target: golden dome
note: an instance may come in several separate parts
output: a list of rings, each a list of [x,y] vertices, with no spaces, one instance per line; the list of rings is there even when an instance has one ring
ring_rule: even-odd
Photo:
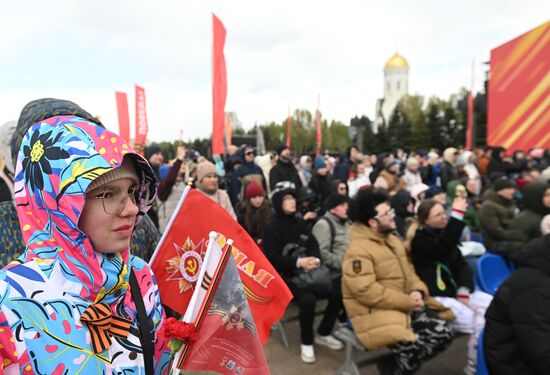
[[[407,61],[404,57],[397,53],[395,53],[386,63],[384,67],[387,68],[408,68],[409,66]]]

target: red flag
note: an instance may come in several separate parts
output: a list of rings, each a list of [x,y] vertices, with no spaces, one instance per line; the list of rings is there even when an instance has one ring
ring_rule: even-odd
[[[229,114],[227,117],[227,145],[231,145],[232,143],[232,118]]]
[[[130,139],[130,129],[129,112],[128,107],[127,94],[123,92],[115,92],[117,107],[118,118],[119,124],[119,135],[127,141]]]
[[[290,113],[290,108],[289,108],[287,120],[286,129],[286,147],[290,148],[291,146],[291,125],[292,121]]]
[[[224,131],[225,109],[225,105],[227,93],[227,81],[226,68],[224,54],[224,48],[226,33],[223,23],[213,14],[213,50],[212,54],[213,76],[212,88],[213,100],[213,121],[212,144],[212,154],[224,154]]]
[[[472,61],[472,70],[471,85],[471,89],[468,93],[467,103],[468,107],[467,129],[466,132],[465,149],[470,151],[472,144],[472,135],[474,123],[474,105],[473,101],[474,79],[474,61]]]
[[[179,205],[169,223],[150,262],[157,279],[163,303],[181,314],[185,313],[198,278],[205,251],[209,232],[216,231],[235,241],[232,251],[262,344],[267,342],[272,324],[281,318],[292,296],[283,280],[275,270],[251,237],[226,211],[213,201],[198,191],[187,188],[184,192]]]
[[[320,95],[318,95],[318,104],[316,114],[316,127],[317,133],[316,138],[317,142],[316,147],[316,155],[319,156],[321,152],[322,136],[321,122],[320,105]]]
[[[148,129],[148,125],[146,111],[146,105],[145,92],[143,88],[135,84],[135,93],[136,119],[135,117],[136,125],[136,130],[135,145],[144,145],[147,137]]]
[[[231,256],[231,245],[222,250],[226,243],[224,235],[211,232],[207,251],[199,280],[200,286],[196,290],[184,317],[183,321],[193,323],[199,340],[183,347],[181,351],[177,354],[173,363],[173,369],[178,369],[210,371],[230,375],[245,373],[250,374],[269,374],[269,369],[247,300],[235,261]]]

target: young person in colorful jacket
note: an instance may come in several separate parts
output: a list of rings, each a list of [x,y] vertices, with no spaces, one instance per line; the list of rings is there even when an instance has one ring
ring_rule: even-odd
[[[23,255],[0,271],[0,355],[3,374],[151,373],[145,370],[146,364],[151,363],[155,374],[168,373],[168,354],[163,338],[158,336],[164,317],[156,282],[148,265],[142,260],[130,254],[128,246],[135,227],[155,199],[156,181],[151,167],[142,157],[134,153],[123,139],[88,119],[67,115],[49,117],[29,127],[21,143],[15,173],[15,197],[19,219],[26,247]],[[137,301],[144,301],[145,313],[150,330],[149,334],[140,331]],[[19,121],[25,120],[39,101],[33,101],[24,108]],[[144,358],[147,336],[151,343],[150,357]],[[131,274],[135,275],[137,289],[131,287]]]

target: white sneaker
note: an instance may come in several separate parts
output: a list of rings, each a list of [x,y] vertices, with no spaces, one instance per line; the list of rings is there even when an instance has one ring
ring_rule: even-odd
[[[325,346],[333,350],[340,350],[344,348],[344,344],[333,336],[331,335],[324,336],[320,335],[316,335],[315,338],[315,343],[319,345]]]
[[[316,360],[314,349],[313,345],[303,345],[302,343],[301,348],[301,360],[305,363],[314,363]]]

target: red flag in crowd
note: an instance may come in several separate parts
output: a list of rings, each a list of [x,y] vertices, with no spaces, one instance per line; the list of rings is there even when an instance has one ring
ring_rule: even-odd
[[[135,145],[144,145],[147,137],[148,129],[148,125],[146,111],[146,107],[145,90],[141,87],[135,84],[135,115],[136,128]]]
[[[118,118],[119,124],[119,135],[127,141],[131,140],[130,139],[130,130],[129,111],[128,107],[127,94],[123,92],[115,92],[117,107]]]
[[[290,112],[290,108],[289,106],[288,113],[286,128],[286,147],[290,148],[291,146],[291,128],[292,120]]]
[[[474,79],[474,61],[472,61],[472,69],[471,88],[468,93],[468,97],[467,101],[468,109],[467,128],[466,132],[465,149],[470,151],[472,144],[472,137],[474,118],[474,105],[473,101]]]
[[[261,342],[257,332],[235,261],[231,255],[231,245],[225,247],[226,241],[223,235],[211,232],[208,246],[197,287],[182,321],[194,324],[198,339],[183,346],[176,356],[173,365],[173,369],[179,369],[201,371],[213,371],[223,374],[269,374],[269,370]]]
[[[213,14],[213,50],[212,54],[213,76],[212,88],[213,100],[213,121],[212,144],[212,154],[224,154],[224,137],[225,105],[227,93],[227,81],[226,68],[224,54],[224,47],[226,34],[226,30],[222,22]]]
[[[227,117],[227,145],[231,145],[232,143],[232,118],[229,114]]]
[[[200,192],[188,187],[184,192],[177,208],[150,262],[157,279],[163,303],[183,315],[187,308],[197,281],[204,256],[209,232],[214,231],[223,233],[226,237],[234,240],[232,251],[262,344],[267,342],[272,324],[281,318],[292,296],[285,283],[246,231],[220,206]]]
[[[320,107],[320,96],[318,93],[318,102],[316,114],[316,132],[317,130],[316,139],[317,142],[316,147],[316,155],[319,156],[321,152],[322,138],[321,120]]]

